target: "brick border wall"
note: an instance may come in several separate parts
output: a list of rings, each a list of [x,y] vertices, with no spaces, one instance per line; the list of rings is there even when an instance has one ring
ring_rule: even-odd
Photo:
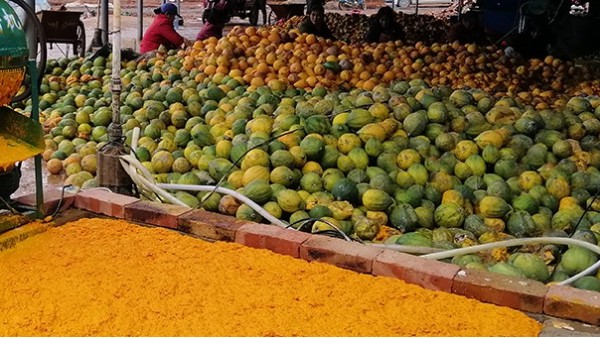
[[[463,269],[456,265],[435,261],[390,250],[381,249],[339,239],[305,233],[270,225],[242,221],[230,216],[184,207],[145,201],[99,189],[85,191],[69,197],[69,204],[76,208],[102,215],[174,229],[208,240],[232,242],[310,261],[318,261],[362,273],[396,278],[432,290],[440,290],[523,311],[576,320],[595,325],[600,325],[600,293],[556,285],[548,286],[536,281],[523,278],[507,276],[484,271]],[[47,194],[46,204],[55,205],[61,195]],[[31,196],[26,196],[18,200],[26,203],[31,201]]]

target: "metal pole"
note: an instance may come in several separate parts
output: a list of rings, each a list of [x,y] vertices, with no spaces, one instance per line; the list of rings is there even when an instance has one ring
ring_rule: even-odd
[[[110,141],[113,142],[121,139],[122,134],[120,122],[120,105],[121,83],[120,77],[121,65],[121,4],[120,0],[113,0],[113,35],[112,58],[112,85],[111,89],[112,93],[112,127],[110,136]]]
[[[32,105],[31,119],[35,121],[39,121],[39,108],[38,104],[39,100],[38,75],[37,63],[38,41],[36,31],[36,27],[31,20],[36,20],[36,18],[31,18],[25,20],[27,27],[25,28],[26,32],[26,39],[28,43],[29,53],[29,58],[28,65],[30,76],[30,81]],[[41,208],[44,202],[43,192],[42,159],[41,155],[36,155],[34,158],[34,168],[36,192],[36,204],[37,216],[39,217],[43,216],[42,213]],[[27,0],[27,4],[31,7],[34,13],[36,8],[35,0]],[[41,48],[45,48],[45,46],[41,46]]]
[[[29,20],[25,19],[26,25],[25,29],[26,31],[26,39],[28,43],[29,53],[29,59],[37,60],[37,44],[38,42],[36,32],[36,28],[32,21],[36,18],[30,18]],[[27,4],[31,7],[34,13],[36,8],[35,4],[35,0],[27,0]]]
[[[31,119],[34,121],[39,122],[39,93],[37,80],[38,76],[37,63],[35,58],[30,58],[28,66],[30,70],[31,84],[30,82],[31,90],[31,96],[32,104]],[[35,185],[36,187],[36,209],[39,217],[43,217],[42,206],[44,203],[42,170],[42,156],[38,154],[34,158]]]
[[[180,16],[181,12],[181,5],[180,0],[176,0],[177,12]],[[184,23],[180,22],[183,20],[177,16],[176,19],[175,19],[177,23],[176,27],[178,27]]]
[[[113,21],[112,44],[112,82],[111,86],[112,96],[112,122],[109,127],[109,139],[111,143],[121,142],[122,134],[122,130],[120,120],[120,105],[121,83],[120,75],[121,69],[121,4],[120,0],[113,0]]]
[[[140,44],[143,37],[143,0],[137,0],[137,13],[138,17],[137,28],[137,46],[139,47]]]
[[[131,179],[120,164],[120,157],[126,153],[122,136],[122,131],[120,119],[120,105],[121,83],[120,75],[121,67],[121,4],[120,0],[113,0],[113,7],[112,53],[112,82],[111,86],[112,96],[112,121],[108,128],[109,142],[98,154],[98,181],[100,186],[107,187],[116,193],[131,194],[132,187],[132,183]]]
[[[108,39],[109,15],[109,4],[108,0],[101,0],[101,23],[102,41],[103,45],[108,43]]]

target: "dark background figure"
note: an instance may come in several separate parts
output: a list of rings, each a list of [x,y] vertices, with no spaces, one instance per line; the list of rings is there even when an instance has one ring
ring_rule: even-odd
[[[582,16],[570,15],[570,11],[571,1],[565,1],[566,5],[560,8],[553,21],[553,31],[555,38],[554,44],[552,46],[552,51],[553,55],[562,59],[569,59],[582,56],[596,52],[600,43],[600,12],[600,0],[589,1],[589,11],[587,15]]]
[[[523,58],[528,59],[535,58],[542,59],[549,54],[549,46],[553,43],[551,30],[545,17],[544,16],[528,17],[522,32],[515,35],[513,39],[509,39],[509,45],[513,47]]]
[[[215,8],[217,7],[205,10],[205,18],[206,20],[204,24],[196,37],[196,40],[203,40],[211,37],[215,37],[218,39],[223,36],[223,30],[226,24],[230,19],[230,13],[224,8]]]
[[[313,11],[313,9],[318,8],[324,8],[324,6],[325,0],[307,0],[306,14],[307,13],[309,13]]]
[[[483,26],[480,21],[479,14],[473,11],[469,11],[469,12],[462,14],[460,21],[451,26],[448,33],[448,41],[451,42],[457,41],[463,44],[470,43],[484,44],[487,42],[485,36]]]
[[[227,23],[231,18],[231,14],[235,9],[238,4],[238,0],[203,0],[203,5],[205,9],[203,12],[202,20],[204,22],[208,21],[208,17],[217,14],[218,15],[225,14],[227,18]]]
[[[325,12],[323,7],[317,7],[312,9],[309,13],[308,17],[303,20],[299,27],[301,33],[313,34],[327,39],[333,39],[333,35],[327,25],[325,21]]]
[[[385,6],[380,8],[372,20],[365,36],[365,41],[369,43],[378,42],[376,43],[391,41],[403,40],[405,36],[401,26],[396,23],[395,14],[392,8],[388,6]]]
[[[168,49],[173,49],[180,48],[185,44],[189,44],[190,42],[175,31],[173,24],[175,18],[177,17],[181,18],[175,5],[170,3],[165,3],[153,11],[156,15],[151,24],[146,31],[140,44],[140,53],[146,53],[158,49],[161,44]]]

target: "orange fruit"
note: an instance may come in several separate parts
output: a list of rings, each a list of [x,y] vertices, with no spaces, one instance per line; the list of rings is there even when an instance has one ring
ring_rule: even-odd
[[[255,77],[251,79],[250,84],[251,86],[260,87],[265,85],[263,78],[259,77]]]
[[[376,81],[373,79],[368,79],[368,80],[364,82],[362,87],[363,89],[371,91],[376,85]]]
[[[359,74],[359,78],[364,81],[365,80],[369,80],[367,79],[371,78],[371,74],[367,71],[363,71]]]
[[[216,72],[216,67],[212,65],[209,65],[204,68],[204,73],[207,75],[214,75]]]

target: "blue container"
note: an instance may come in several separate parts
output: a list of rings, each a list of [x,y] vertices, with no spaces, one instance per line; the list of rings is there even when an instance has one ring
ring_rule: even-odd
[[[517,26],[519,17],[519,9],[522,3],[522,0],[485,0],[481,2],[483,26],[488,30],[498,34],[502,35],[507,33]]]
[[[518,12],[514,12],[489,10],[484,10],[482,17],[483,24],[486,29],[491,31],[497,34],[504,35],[510,31],[518,25]]]

